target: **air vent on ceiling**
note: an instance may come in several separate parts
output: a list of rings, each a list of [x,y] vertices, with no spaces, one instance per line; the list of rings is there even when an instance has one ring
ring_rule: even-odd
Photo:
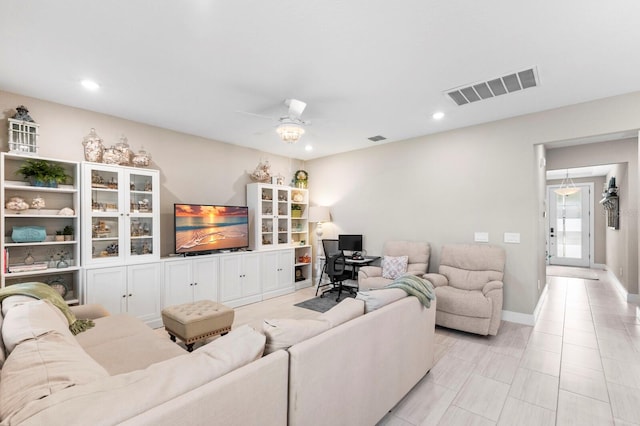
[[[383,136],[379,135],[371,137],[368,138],[368,139],[374,142],[383,141],[381,140],[386,140],[387,138]]]
[[[445,92],[456,104],[460,106],[469,103],[478,101],[529,88],[539,86],[538,76],[536,67],[535,67],[486,81],[471,84],[452,89]]]

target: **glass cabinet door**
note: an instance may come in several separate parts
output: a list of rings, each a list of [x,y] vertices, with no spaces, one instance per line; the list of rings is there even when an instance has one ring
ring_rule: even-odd
[[[120,246],[120,240],[122,229],[122,209],[120,193],[120,189],[123,183],[121,171],[115,168],[100,166],[94,166],[90,171],[90,212],[89,216],[91,225],[91,260],[99,261],[102,259],[106,261],[121,257]]]
[[[159,172],[155,170],[145,170],[128,167],[90,163],[83,163],[83,177],[85,184],[83,208],[90,213],[82,215],[87,219],[83,224],[85,234],[91,237],[84,239],[84,256],[88,265],[134,263],[159,259]]]
[[[141,258],[150,257],[157,253],[158,247],[158,233],[157,228],[159,224],[156,222],[154,213],[158,208],[158,202],[154,192],[158,184],[157,173],[141,171],[129,171],[128,176],[127,200],[128,204],[126,218],[128,221],[128,237],[129,241],[128,256],[131,257]]]

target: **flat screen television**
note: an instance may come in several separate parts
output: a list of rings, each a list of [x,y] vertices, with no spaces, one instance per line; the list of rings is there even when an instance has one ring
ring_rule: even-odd
[[[174,210],[175,252],[179,254],[201,254],[224,250],[234,250],[248,248],[249,242],[248,207],[240,206],[207,205],[199,204],[179,204],[175,203]]]
[[[338,236],[338,249],[342,251],[359,252],[363,250],[363,235],[350,235],[342,234]]]

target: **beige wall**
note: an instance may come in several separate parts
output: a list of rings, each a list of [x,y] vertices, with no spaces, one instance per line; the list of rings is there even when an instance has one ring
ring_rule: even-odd
[[[229,144],[163,129],[110,116],[0,91],[0,108],[2,115],[0,126],[0,149],[7,151],[7,118],[14,114],[16,106],[23,104],[29,109],[31,115],[40,126],[40,156],[79,161],[83,160],[83,138],[93,126],[108,146],[117,143],[122,133],[126,135],[132,148],[136,151],[143,146],[152,156],[152,168],[160,170],[161,190],[161,256],[174,251],[173,230],[173,202],[188,202],[233,205],[246,205],[246,184],[251,182],[247,172],[252,171],[262,158],[270,160],[273,174],[282,173],[289,180],[300,165],[299,161]]]
[[[545,186],[543,160],[545,153],[540,144],[640,128],[640,92],[422,137],[314,160],[305,164],[310,173],[311,204],[331,206],[333,223],[325,225],[325,237],[342,232],[365,234],[365,248],[371,254],[380,253],[384,240],[398,238],[429,241],[433,248],[431,270],[437,270],[440,247],[449,242],[472,242],[474,231],[489,232],[491,243],[504,246],[507,252],[504,310],[531,315],[541,292],[536,283],[544,280],[544,230],[542,194]],[[153,167],[160,169],[162,188],[162,255],[172,251],[172,204],[177,201],[245,204],[245,184],[250,182],[246,172],[253,169],[261,157],[269,157],[274,171],[288,176],[300,166],[298,162],[248,149],[0,91],[0,103],[5,119],[18,104],[25,104],[41,127],[41,155],[82,161],[82,139],[93,126],[109,145],[115,143],[122,132],[136,151],[142,145],[153,154]],[[637,233],[626,242],[629,255],[629,291],[637,293]],[[636,152],[636,167],[629,169],[629,212],[637,212],[638,156]],[[503,232],[521,233],[521,244],[502,243]],[[6,123],[3,119],[0,134],[1,146],[6,150]],[[467,111],[483,106],[469,105]]]
[[[640,125],[640,93],[631,94],[413,139],[323,158],[307,162],[310,177],[310,196],[313,204],[330,206],[334,223],[325,227],[325,235],[347,232],[365,234],[365,249],[371,254],[380,253],[384,241],[388,239],[407,239],[429,241],[433,249],[430,271],[437,270],[440,248],[445,243],[472,242],[474,231],[489,232],[491,243],[505,247],[507,254],[504,310],[531,315],[539,298],[538,282],[545,283],[543,197],[545,187],[543,149],[538,144],[637,129]],[[521,244],[504,244],[503,232],[517,232],[521,234]],[[638,259],[637,234],[635,244],[629,244],[630,259]],[[636,181],[629,191],[637,193],[638,171],[630,170]],[[637,195],[628,201],[637,207]],[[637,270],[628,272],[637,280]],[[606,158],[606,163],[616,163]]]

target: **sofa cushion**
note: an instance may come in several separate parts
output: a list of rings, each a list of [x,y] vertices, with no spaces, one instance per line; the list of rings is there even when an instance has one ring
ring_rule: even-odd
[[[20,342],[13,350],[7,359],[0,374],[0,418],[3,420],[24,407],[27,403],[38,400],[72,386],[86,384],[98,379],[109,376],[107,372],[88,355],[68,336],[55,331],[51,331]]]
[[[471,291],[459,289],[449,286],[444,286],[435,288],[436,295],[438,302],[438,310],[449,313],[468,317],[485,318],[490,318],[492,311],[492,301],[484,296],[481,291]]]
[[[363,300],[365,305],[365,313],[371,312],[405,297],[407,297],[407,294],[404,290],[396,288],[392,288],[388,289],[382,289],[367,291],[359,291],[355,299]]]
[[[154,363],[166,360],[186,353],[185,349],[170,340],[168,334],[162,330],[155,331],[138,319],[128,314],[120,314],[94,319],[95,327],[75,336],[75,338],[83,349],[112,375],[143,369]]]
[[[408,256],[399,256],[395,257],[391,256],[384,256],[382,262],[382,274],[383,278],[391,279],[395,279],[401,276],[407,272]]]
[[[343,300],[335,306],[319,316],[317,319],[320,320],[329,322],[331,328],[335,327],[341,324],[364,314],[365,310],[365,305],[363,301],[348,297]]]
[[[10,354],[18,344],[26,340],[32,339],[52,332],[56,332],[74,342],[73,336],[69,330],[68,322],[60,310],[47,300],[37,300],[30,297],[29,302],[15,305],[8,311],[3,321],[2,336],[7,354]]]
[[[331,328],[330,322],[321,320],[305,319],[274,319],[270,320],[264,320],[263,325],[263,331],[266,337],[265,355],[280,349],[286,349],[295,344],[315,336]]]
[[[28,405],[10,420],[17,424],[35,417],[29,424],[55,424],[64,423],[82,425],[119,424],[165,403],[171,404],[175,399],[255,360],[260,358],[264,350],[265,336],[247,326],[242,326],[190,353],[154,364],[145,369],[112,376],[104,377],[86,384],[71,387]],[[238,394],[236,399],[250,410],[250,401],[242,401],[242,395]],[[232,382],[227,391],[237,394]],[[215,404],[208,408],[215,411]]]

